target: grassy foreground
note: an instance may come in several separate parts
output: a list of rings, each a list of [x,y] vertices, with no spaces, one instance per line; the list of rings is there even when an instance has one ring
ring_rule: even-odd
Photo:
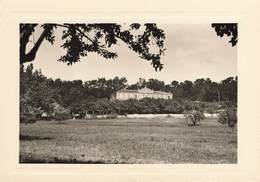
[[[170,118],[136,119],[122,119],[100,120],[72,120],[59,122],[49,121],[39,121],[34,124],[20,124],[20,163],[88,163],[96,164],[100,163],[113,164],[117,163],[140,164],[184,163],[201,163],[205,164],[220,163],[237,163],[237,133],[226,126],[223,126],[216,122],[216,119],[207,118],[201,122],[201,126],[188,127],[184,123],[184,119]]]

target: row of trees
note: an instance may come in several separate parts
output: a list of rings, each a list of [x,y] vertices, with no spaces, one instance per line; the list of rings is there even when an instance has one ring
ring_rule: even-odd
[[[151,79],[134,84],[128,85],[126,77],[120,78],[116,77],[112,79],[98,78],[100,79],[83,82],[82,80],[67,81],[63,81],[59,79],[54,80],[43,75],[40,70],[33,71],[33,65],[31,64],[25,68],[21,64],[20,71],[20,111],[24,113],[62,113],[66,113],[70,112],[77,113],[83,113],[87,110],[90,112],[103,114],[110,113],[124,114],[137,113],[181,113],[185,110],[189,110],[190,104],[188,105],[182,100],[199,101],[230,101],[236,104],[237,96],[237,78],[230,77],[218,83],[214,82],[209,79],[198,79],[194,82],[190,81],[179,82],[173,80],[171,84],[166,84],[162,81],[155,79]],[[167,92],[171,92],[175,95],[173,100],[151,99],[147,98],[139,101],[134,100],[120,101],[110,101],[109,98],[112,93],[123,88],[136,89],[144,87],[145,86],[154,90],[162,90]]]
[[[203,101],[211,102],[218,101],[229,101],[236,102],[237,100],[237,77],[228,77],[227,79],[223,80],[219,83],[213,81],[212,82],[210,78],[205,79],[203,78],[197,79],[193,82],[188,80],[182,81],[184,82],[179,82],[175,80],[170,83],[171,84],[166,84],[162,81],[155,79],[150,79],[146,82],[142,82],[142,84],[138,83],[129,86],[129,88],[134,89],[141,88],[145,86],[151,89],[156,90],[160,90],[173,93],[175,98],[181,98],[190,100]]]
[[[106,99],[95,99],[87,101],[83,101],[73,106],[74,110],[74,112],[83,114],[83,116],[87,112],[90,114],[118,114],[122,115],[127,114],[145,114],[154,113],[158,114],[167,113],[181,113],[183,112],[183,108],[180,104],[179,102],[172,100],[156,99],[146,98],[140,100],[136,100],[132,99],[121,101],[117,100],[111,101],[110,100],[105,98]]]

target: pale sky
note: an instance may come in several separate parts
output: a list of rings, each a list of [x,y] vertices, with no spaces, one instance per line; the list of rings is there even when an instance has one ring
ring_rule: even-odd
[[[209,78],[214,81],[218,82],[230,76],[237,76],[237,46],[233,47],[229,42],[229,38],[219,38],[210,24],[157,24],[158,27],[164,30],[166,35],[165,46],[166,50],[165,55],[161,60],[165,67],[161,71],[156,72],[150,64],[150,62],[139,58],[138,54],[129,49],[123,42],[121,42],[113,48],[118,52],[118,58],[114,60],[106,59],[96,54],[92,54],[82,59],[81,62],[76,63],[71,66],[68,66],[64,63],[56,61],[65,53],[63,49],[59,47],[61,42],[57,40],[55,44],[52,45],[45,41],[40,48],[33,63],[35,69],[40,69],[45,76],[50,77],[54,79],[59,78],[63,80],[77,80],[79,79],[85,81],[105,77],[107,80],[116,76],[122,77],[126,77],[129,83],[136,83],[140,77],[145,79],[154,78],[164,81],[165,83],[169,83],[174,80],[180,81],[189,80],[193,81],[198,78]]]

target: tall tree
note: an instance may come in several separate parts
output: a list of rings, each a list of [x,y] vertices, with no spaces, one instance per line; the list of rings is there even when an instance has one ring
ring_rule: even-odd
[[[165,83],[164,82],[157,79],[149,79],[149,81],[144,84],[149,88],[153,90],[163,90],[164,86],[165,88]]]
[[[179,82],[175,80],[171,82],[171,86],[174,88],[176,88],[178,86]]]
[[[237,77],[233,78],[235,77],[230,77],[226,78],[227,79],[221,81],[220,89],[221,99],[224,100],[235,102],[237,101]]]
[[[188,99],[192,99],[193,97],[193,82],[188,80],[185,80],[181,85],[183,89],[183,97]]]

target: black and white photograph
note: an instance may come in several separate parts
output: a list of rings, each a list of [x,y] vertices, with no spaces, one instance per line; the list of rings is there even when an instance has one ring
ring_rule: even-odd
[[[235,22],[189,23],[138,22],[126,23],[122,22],[70,23],[19,23],[19,69],[19,164],[181,164],[237,164],[238,160],[237,112],[238,102],[238,75],[237,64],[238,34],[239,24]]]

